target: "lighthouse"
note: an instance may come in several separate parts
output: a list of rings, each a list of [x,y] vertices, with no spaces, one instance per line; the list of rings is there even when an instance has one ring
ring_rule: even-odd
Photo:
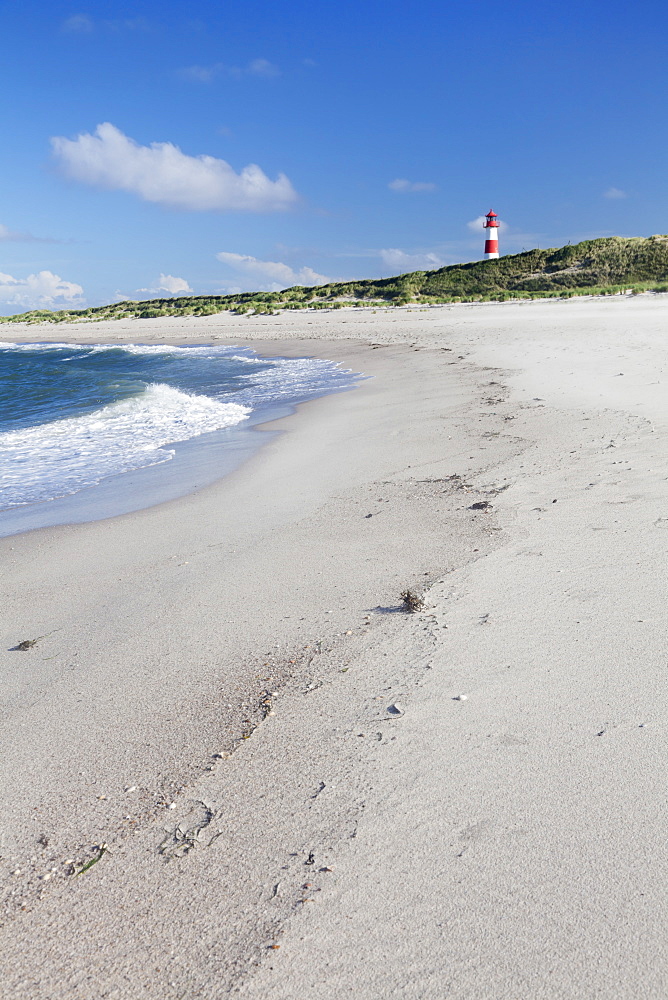
[[[499,224],[497,215],[492,210],[485,216],[486,220],[482,227],[488,231],[484,251],[486,259],[495,259],[499,257],[498,242],[498,232]]]

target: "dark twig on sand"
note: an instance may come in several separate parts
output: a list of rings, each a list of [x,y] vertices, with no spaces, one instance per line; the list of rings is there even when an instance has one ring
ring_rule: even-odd
[[[38,636],[37,638],[24,640],[20,642],[14,647],[12,647],[12,651],[25,651],[35,646],[44,636]]]
[[[12,647],[10,651],[25,651],[37,645],[40,640],[49,636],[61,629],[57,628],[50,632],[32,639],[21,640],[16,646]]]

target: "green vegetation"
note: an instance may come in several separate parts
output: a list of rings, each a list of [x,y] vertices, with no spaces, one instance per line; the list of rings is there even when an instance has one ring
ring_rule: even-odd
[[[623,292],[668,291],[668,235],[656,235],[648,238],[612,237],[586,241],[558,249],[534,250],[497,259],[448,266],[432,271],[418,271],[390,278],[331,283],[316,287],[295,286],[279,292],[262,292],[220,296],[194,296],[122,302],[96,308],[56,311],[36,310],[12,317],[0,317],[0,321],[41,322],[74,322],[129,318],[152,318],[189,315],[204,316],[226,311],[242,314],[273,314],[282,309],[330,309],[348,306],[396,306],[411,303],[430,304],[615,294]]]

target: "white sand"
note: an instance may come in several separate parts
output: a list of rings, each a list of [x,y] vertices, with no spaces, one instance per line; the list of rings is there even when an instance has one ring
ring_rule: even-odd
[[[641,298],[319,314],[2,330],[3,339],[255,342],[260,352],[317,353],[376,376],[351,392],[309,403],[240,471],[191,497],[105,522],[39,531],[0,541],[5,582],[3,649],[58,628],[31,650],[1,653],[5,695],[0,877],[6,902],[0,968],[6,997],[17,998],[313,998],[517,1000],[666,997],[668,962],[664,940],[668,851],[665,837],[667,450],[665,299]],[[422,614],[395,613],[403,587],[433,582]],[[270,716],[245,741],[241,738],[264,690],[278,691]],[[110,850],[82,876],[65,875],[71,858],[77,871],[102,842]]]

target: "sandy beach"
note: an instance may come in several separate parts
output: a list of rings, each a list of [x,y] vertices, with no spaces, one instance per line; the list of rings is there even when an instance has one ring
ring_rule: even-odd
[[[2,996],[16,1000],[192,1000],[196,998],[418,1000],[654,1000],[668,996],[668,955],[664,942],[668,857],[664,827],[668,710],[665,642],[668,415],[666,359],[667,297],[655,296],[372,310],[1,328],[3,341],[250,344],[262,355],[320,356],[372,377],[350,391],[303,403],[295,414],[257,430],[268,441],[235,472],[189,496],[107,520],[48,528],[0,539],[3,692],[0,846]],[[399,597],[407,587],[424,593],[424,609],[407,615]],[[44,638],[26,651],[11,648],[38,635]]]

